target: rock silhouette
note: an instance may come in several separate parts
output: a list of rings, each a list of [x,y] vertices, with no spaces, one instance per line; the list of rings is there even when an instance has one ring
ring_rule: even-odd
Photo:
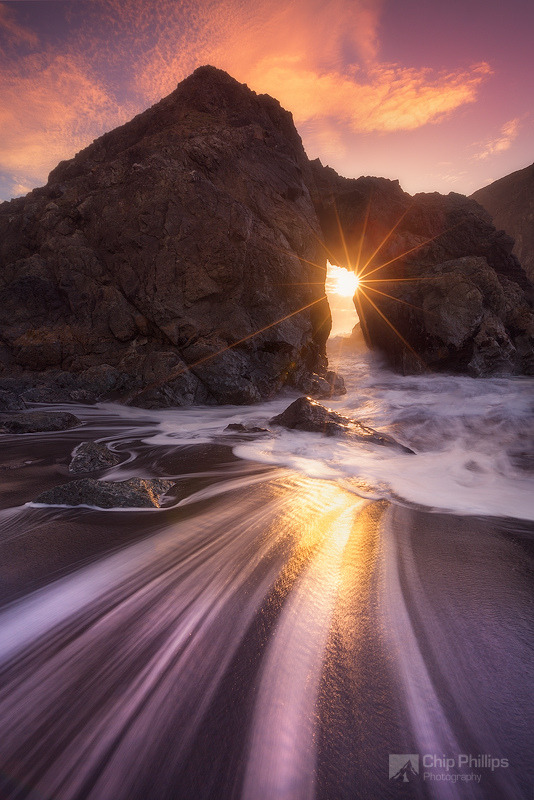
[[[172,481],[160,479],[150,479],[132,478],[121,482],[101,481],[90,478],[83,478],[53,488],[41,493],[34,502],[47,505],[74,506],[84,505],[107,509],[120,508],[160,508],[160,498],[175,485]]]
[[[73,452],[69,466],[69,472],[74,474],[92,472],[107,469],[117,465],[123,460],[123,456],[111,450],[102,442],[85,441],[79,444]]]
[[[344,436],[365,443],[389,447],[405,453],[413,454],[413,451],[396,441],[393,437],[379,432],[351,418],[341,415],[334,411],[325,407],[309,397],[301,397],[294,401],[280,414],[270,419],[270,424],[277,425],[290,429],[311,432],[322,433],[327,436]]]
[[[0,363],[7,375],[23,371],[41,375],[67,398],[83,389],[89,398],[130,395],[134,403],[151,406],[200,402],[247,403],[272,395],[280,387],[326,372],[325,344],[331,319],[322,286],[320,231],[310,193],[311,169],[290,114],[269,96],[258,96],[220,70],[205,66],[183,81],[171,95],[123,126],[101,137],[71,160],[53,169],[46,186],[0,207]],[[77,376],[76,386],[63,385],[65,371]]]
[[[56,431],[66,430],[81,425],[81,420],[73,414],[66,412],[29,411],[25,413],[7,415],[0,420],[0,430],[14,434],[21,434]]]
[[[495,225],[513,237],[515,242],[513,250],[531,281],[534,281],[534,163],[524,169],[512,173],[474,192],[471,196],[489,212]]]

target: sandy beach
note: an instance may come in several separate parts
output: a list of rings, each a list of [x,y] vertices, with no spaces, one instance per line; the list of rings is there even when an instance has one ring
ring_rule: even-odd
[[[2,685],[0,707],[5,734],[1,742],[3,795],[12,798],[232,798],[339,798],[400,797],[516,798],[528,796],[529,730],[529,569],[532,565],[532,524],[514,520],[432,513],[398,503],[362,498],[333,481],[311,478],[293,470],[237,459],[230,444],[149,446],[156,427],[146,411],[136,420],[86,407],[83,427],[51,434],[5,437],[2,451],[1,570]],[[80,440],[103,437],[128,459],[110,476],[117,480],[133,473],[174,479],[175,485],[160,509],[136,511],[26,506],[43,490],[73,478],[67,470],[71,452]],[[388,755],[492,754],[508,761],[508,767],[455,770],[481,777],[451,784],[451,769],[420,768],[419,780],[399,786],[389,780]]]

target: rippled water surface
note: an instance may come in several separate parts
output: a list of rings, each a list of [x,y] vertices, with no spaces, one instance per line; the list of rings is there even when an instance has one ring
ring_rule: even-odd
[[[69,408],[82,418],[84,426],[60,433],[2,437],[0,535],[0,639],[1,797],[23,800],[243,798],[250,800],[379,800],[397,798],[531,798],[532,660],[532,380],[476,380],[444,376],[398,377],[361,355],[340,358],[349,394],[328,404],[394,436],[416,451],[412,456],[306,433],[277,430],[255,436],[224,431],[231,421],[264,426],[294,398],[289,396],[258,406],[147,411],[111,405]],[[159,476],[176,481],[161,509],[138,511],[35,506],[32,502],[41,491],[71,479],[67,469],[73,447],[87,439],[105,440],[124,460],[102,477],[112,480]],[[464,767],[460,770],[423,769],[423,756],[458,758],[459,753],[508,760],[509,767]],[[421,775],[400,784],[389,780],[389,754],[419,754]],[[451,780],[458,772],[476,777]]]

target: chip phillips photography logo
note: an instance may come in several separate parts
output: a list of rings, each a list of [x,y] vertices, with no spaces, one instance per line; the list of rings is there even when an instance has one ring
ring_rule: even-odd
[[[389,754],[389,777],[391,781],[408,783],[416,779],[419,774],[419,754]]]
[[[490,754],[463,754],[451,755],[426,753],[422,755],[416,754],[389,754],[389,780],[398,783],[410,783],[421,779],[426,782],[466,783],[471,782],[477,784],[481,782],[485,773],[493,773],[509,767],[510,763],[508,758],[496,757]],[[419,772],[422,765],[423,773]]]

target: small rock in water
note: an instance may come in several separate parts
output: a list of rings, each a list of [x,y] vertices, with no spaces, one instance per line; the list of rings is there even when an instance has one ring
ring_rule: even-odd
[[[256,426],[248,425],[241,423],[231,423],[224,429],[227,431],[242,433],[269,433],[268,429]]]
[[[339,414],[325,407],[308,397],[301,397],[292,403],[285,411],[271,419],[270,423],[291,429],[312,432],[320,432],[328,436],[347,435],[360,441],[394,448],[407,453],[414,453],[410,449],[402,445],[387,434],[383,434],[363,425],[357,421]]]
[[[313,374],[302,379],[296,388],[306,392],[308,396],[321,399],[346,394],[346,389],[343,378],[333,371],[328,371],[324,377],[316,374]]]
[[[58,486],[41,494],[36,498],[35,502],[50,505],[74,506],[85,505],[106,509],[119,508],[160,508],[160,497],[175,485],[172,481],[160,479],[146,479],[134,478],[120,482],[100,481],[89,477]]]
[[[111,451],[105,444],[92,441],[86,441],[77,446],[74,451],[69,466],[69,472],[77,474],[97,471],[115,466],[122,460],[119,454]]]
[[[2,420],[2,426],[8,433],[22,434],[38,432],[59,431],[75,427],[81,424],[81,420],[74,415],[68,412],[54,412],[34,411],[21,414],[12,415]]]

